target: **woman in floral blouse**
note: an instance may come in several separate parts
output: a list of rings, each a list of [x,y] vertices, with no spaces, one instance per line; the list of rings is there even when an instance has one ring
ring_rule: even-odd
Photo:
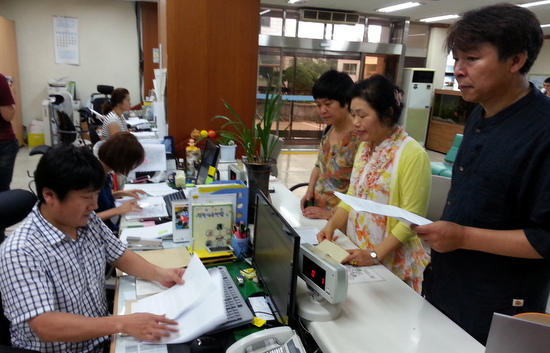
[[[350,110],[353,117],[357,136],[362,142],[356,154],[349,188],[347,194],[385,204],[393,205],[422,216],[426,213],[430,190],[431,174],[429,159],[424,149],[406,133],[405,129],[397,124],[402,108],[393,84],[384,76],[375,75],[354,85],[350,94]],[[357,212],[341,202],[334,215],[318,235],[319,241],[325,239],[334,240],[334,230],[339,229],[347,223],[347,236],[361,249],[349,250],[350,255],[343,261],[353,265],[368,266],[381,263],[418,292],[421,291],[423,270],[430,260],[416,234],[405,224],[393,218],[364,212]]]
[[[333,191],[344,192],[348,189],[355,154],[360,142],[355,135],[353,123],[349,110],[346,94],[348,89],[354,85],[348,74],[334,70],[328,70],[315,83],[312,89],[312,94],[314,98],[318,113],[324,122],[329,127],[327,132],[323,135],[320,145],[318,158],[310,176],[308,189],[301,201],[303,215],[308,218],[323,219],[328,219],[334,214],[334,210],[340,201],[335,195]],[[313,206],[307,207],[308,201],[313,201]]]

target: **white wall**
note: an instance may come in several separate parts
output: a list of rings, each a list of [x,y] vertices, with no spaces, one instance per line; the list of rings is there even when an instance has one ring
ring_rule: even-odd
[[[443,28],[431,28],[429,40],[428,45],[428,49],[426,61],[426,68],[435,69],[434,80],[434,88],[439,89],[443,88],[446,64],[446,58],[447,54],[444,50],[443,46],[446,38],[447,29]]]
[[[33,119],[40,118],[42,101],[47,98],[47,80],[68,76],[68,80],[75,81],[77,98],[84,102],[96,89],[97,84],[103,84],[127,88],[130,92],[133,105],[138,104],[140,99],[138,45],[134,2],[103,0],[0,0],[0,16],[15,21],[20,75],[21,99],[23,124],[28,126]],[[64,16],[78,18],[80,52],[80,65],[54,64],[53,16]]]
[[[535,74],[548,74],[550,77],[550,39],[546,39],[540,52],[538,57],[530,71],[530,73]]]

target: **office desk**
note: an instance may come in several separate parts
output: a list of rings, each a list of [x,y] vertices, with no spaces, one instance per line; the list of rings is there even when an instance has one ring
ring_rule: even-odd
[[[325,322],[306,322],[305,324],[323,353],[338,352],[398,352],[439,353],[462,352],[466,353],[484,352],[485,348],[473,338],[382,265],[378,265],[371,268],[385,280],[383,281],[355,284],[349,284],[346,300],[342,304],[342,313],[336,320]],[[270,194],[272,202],[292,227],[313,227],[322,228],[326,222],[325,220],[313,220],[303,217],[299,205],[299,198],[279,182],[270,182],[276,191]],[[353,247],[353,243],[346,237],[341,236],[337,242],[345,247]],[[305,283],[299,279],[299,291],[305,291]]]
[[[371,268],[385,280],[371,283],[350,284],[346,300],[342,304],[342,313],[336,320],[325,322],[304,322],[306,326],[317,343],[324,353],[357,352],[386,352],[451,353],[456,352],[471,353],[484,352],[485,348],[478,342],[429,303],[382,265],[378,265]],[[299,205],[299,198],[278,181],[269,183],[276,191],[270,195],[273,204],[293,227],[314,227],[320,229],[324,226],[326,220],[314,220],[303,217]],[[119,278],[118,290],[115,299],[115,309],[118,314],[124,313],[125,300],[135,298],[135,285],[131,277]],[[130,337],[121,337],[117,333],[112,339],[111,352],[124,352],[124,346],[140,342]],[[338,232],[340,236],[337,242],[343,246],[350,248],[355,246],[349,239]],[[304,282],[298,279],[298,292],[306,291]]]

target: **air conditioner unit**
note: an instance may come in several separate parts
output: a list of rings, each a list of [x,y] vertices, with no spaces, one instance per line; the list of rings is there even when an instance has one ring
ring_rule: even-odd
[[[360,14],[331,11],[324,10],[306,9],[301,9],[301,19],[304,21],[311,21],[327,23],[354,24],[358,24],[360,19]]]

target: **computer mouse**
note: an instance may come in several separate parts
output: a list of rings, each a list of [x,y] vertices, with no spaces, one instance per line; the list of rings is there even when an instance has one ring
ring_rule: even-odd
[[[219,353],[223,352],[223,347],[219,340],[213,337],[209,336],[201,336],[191,342],[191,353]]]

